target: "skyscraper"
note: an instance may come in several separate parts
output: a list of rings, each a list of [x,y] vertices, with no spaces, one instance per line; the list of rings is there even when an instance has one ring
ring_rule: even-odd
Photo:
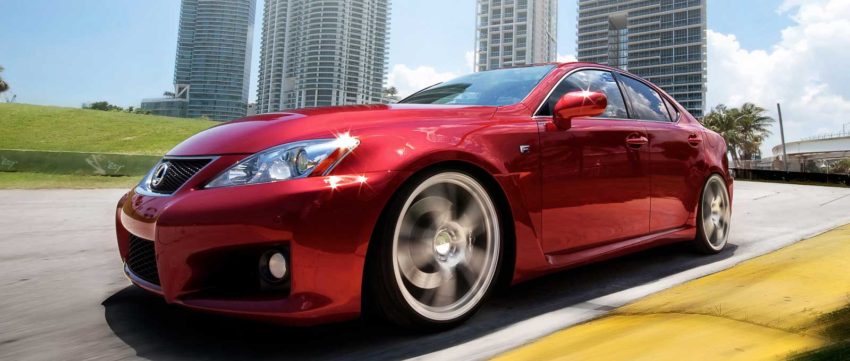
[[[519,65],[552,62],[557,59],[557,0],[477,0],[476,64],[475,71],[481,71]]]
[[[389,0],[266,0],[263,16],[262,43],[257,95],[257,113],[266,113],[295,108],[352,104],[381,103],[386,70],[389,15],[390,6]]]
[[[254,20],[257,0],[182,0],[174,78],[175,88],[174,94],[166,98],[144,100],[141,108],[151,110],[157,114],[182,116],[195,118],[205,116],[215,120],[228,120],[246,116],[247,109]]]
[[[707,68],[706,37],[706,0],[578,0],[578,60],[606,64],[624,69],[643,77],[664,89],[696,117],[703,117],[705,103]]]

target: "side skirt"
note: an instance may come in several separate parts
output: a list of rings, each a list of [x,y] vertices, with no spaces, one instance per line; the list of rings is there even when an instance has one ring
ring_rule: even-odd
[[[695,236],[695,227],[691,226],[685,226],[677,228],[659,232],[644,236],[617,242],[596,247],[573,252],[561,253],[554,253],[546,254],[547,261],[555,268],[564,268],[577,266],[618,256],[648,248],[660,245],[693,239]]]

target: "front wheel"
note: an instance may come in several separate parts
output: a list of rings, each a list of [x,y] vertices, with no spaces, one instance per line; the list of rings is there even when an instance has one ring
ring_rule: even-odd
[[[445,171],[420,177],[403,189],[392,203],[385,218],[374,257],[369,260],[375,262],[370,268],[371,290],[380,312],[396,324],[417,329],[438,329],[454,326],[469,318],[477,309],[493,285],[498,272],[503,243],[497,210],[490,195],[482,184],[468,174],[455,171]]]
[[[721,176],[715,174],[710,177],[706,183],[703,190],[697,217],[697,236],[694,242],[697,250],[703,253],[714,254],[723,250],[727,243],[730,228],[731,214],[731,204],[725,181]]]

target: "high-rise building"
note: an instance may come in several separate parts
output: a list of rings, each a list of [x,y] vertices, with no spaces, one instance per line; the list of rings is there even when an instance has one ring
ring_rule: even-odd
[[[247,114],[254,20],[256,8],[256,0],[182,0],[174,78],[175,88],[174,95],[166,98],[154,99],[147,99],[142,102],[142,108],[157,114],[188,117],[207,117],[214,120],[228,120],[243,117]]]
[[[643,77],[664,89],[696,117],[702,117],[704,112],[707,74],[706,25],[706,0],[578,0],[578,60],[605,64],[621,68]]]
[[[266,0],[263,16],[262,41],[257,96],[257,113],[265,113],[295,108],[354,104],[381,103],[387,64],[388,32],[390,5],[388,0]]]
[[[521,65],[554,62],[557,58],[557,0],[477,0],[476,47],[476,59],[475,70],[480,71]]]

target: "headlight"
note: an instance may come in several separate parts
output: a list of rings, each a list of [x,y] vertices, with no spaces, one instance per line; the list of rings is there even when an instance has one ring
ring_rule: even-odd
[[[359,141],[346,133],[334,139],[324,139],[295,142],[271,148],[253,155],[241,161],[219,175],[205,187],[210,188],[266,183],[307,177],[313,174],[323,175],[330,171],[335,165],[359,145]]]

